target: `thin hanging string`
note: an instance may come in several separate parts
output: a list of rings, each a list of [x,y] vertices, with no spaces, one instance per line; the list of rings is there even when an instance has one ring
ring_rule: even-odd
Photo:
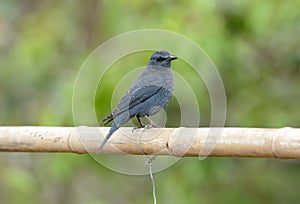
[[[142,149],[141,144],[141,139],[142,133],[147,129],[145,128],[144,128],[139,135],[138,140],[138,147],[140,152],[147,157],[147,162],[146,160],[145,165],[149,166],[149,172],[152,184],[152,192],[154,204],[156,204],[156,190],[155,183],[154,179],[152,166],[153,162],[157,157],[158,156],[150,156],[145,154]]]
[[[155,183],[152,170],[152,161],[154,161],[150,158],[147,162],[148,166],[149,166],[149,170],[150,176],[152,183],[152,192],[153,196],[154,204],[156,204],[156,192]],[[154,157],[153,155],[152,159]]]

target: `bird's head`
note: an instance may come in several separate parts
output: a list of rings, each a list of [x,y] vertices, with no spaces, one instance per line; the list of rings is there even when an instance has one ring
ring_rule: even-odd
[[[163,50],[159,50],[155,52],[154,52],[150,59],[149,65],[162,66],[166,67],[170,67],[171,65],[171,61],[177,59],[177,57],[173,56],[170,52]]]

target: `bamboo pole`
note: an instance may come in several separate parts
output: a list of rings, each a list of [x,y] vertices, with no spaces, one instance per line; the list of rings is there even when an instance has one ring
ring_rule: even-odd
[[[300,159],[300,129],[294,128],[268,129],[264,128],[224,128],[165,128],[139,129],[132,132],[132,128],[121,128],[115,132],[100,154],[132,154],[136,155],[147,154],[168,155],[181,157],[182,156],[199,156],[222,157],[252,157],[269,158],[292,159]],[[0,127],[0,151],[17,152],[70,152],[82,154],[87,153],[94,154],[110,128],[104,127],[39,127],[25,126],[23,127]]]

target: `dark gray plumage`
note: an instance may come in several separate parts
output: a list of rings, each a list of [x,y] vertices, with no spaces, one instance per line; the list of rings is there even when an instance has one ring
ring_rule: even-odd
[[[151,57],[149,63],[143,71],[135,81],[128,92],[122,97],[121,101],[116,108],[112,113],[101,121],[106,123],[103,125],[105,125],[114,120],[114,121],[110,130],[106,137],[97,151],[98,154],[102,149],[108,140],[116,130],[133,117],[137,117],[139,123],[141,127],[145,127],[140,120],[140,117],[145,117],[150,116],[155,114],[167,105],[171,98],[174,89],[174,85],[173,74],[171,68],[171,61],[177,59],[177,57],[171,55],[169,51],[160,50],[155,52]]]

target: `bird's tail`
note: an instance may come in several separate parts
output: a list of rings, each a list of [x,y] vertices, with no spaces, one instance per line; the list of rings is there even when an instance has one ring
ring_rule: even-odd
[[[100,153],[103,148],[109,139],[112,135],[119,127],[115,122],[112,124],[112,126],[109,132],[106,136],[102,142],[100,146],[97,150],[96,152],[97,154]]]

